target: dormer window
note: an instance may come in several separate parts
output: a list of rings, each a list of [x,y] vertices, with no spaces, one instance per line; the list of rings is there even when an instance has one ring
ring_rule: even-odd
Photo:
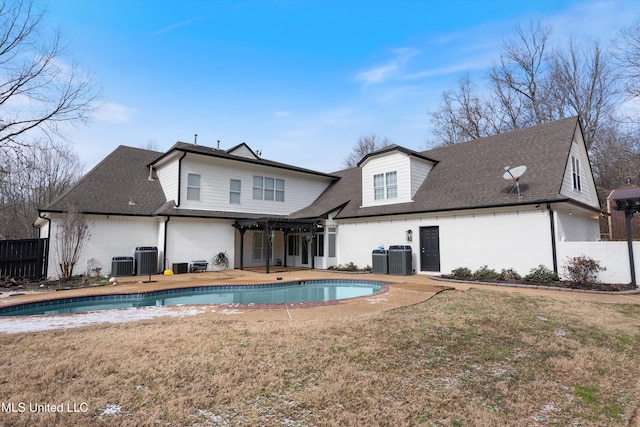
[[[374,196],[374,200],[392,199],[397,197],[397,172],[395,171],[379,174],[373,175]]]

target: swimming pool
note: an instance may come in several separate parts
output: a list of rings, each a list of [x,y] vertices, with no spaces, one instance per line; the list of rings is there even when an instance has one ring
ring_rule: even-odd
[[[120,294],[57,299],[0,308],[0,316],[23,316],[49,314],[61,314],[116,309],[135,308],[139,307],[202,304],[241,304],[246,305],[306,303],[338,300],[372,295],[381,291],[384,283],[376,281],[335,279],[333,280],[315,280],[295,281],[272,284],[244,285],[221,285],[174,289],[134,294]]]

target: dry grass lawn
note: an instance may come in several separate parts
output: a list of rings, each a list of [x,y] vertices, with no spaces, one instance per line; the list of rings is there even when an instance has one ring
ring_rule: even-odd
[[[68,330],[0,336],[0,403],[0,425],[15,426],[89,425],[212,426],[330,426],[334,425],[381,426],[417,425],[434,426],[544,426],[548,425],[613,426],[635,425],[640,399],[640,306],[565,301],[498,292],[473,290],[443,292],[423,304],[370,315],[302,321],[247,322],[238,320],[220,321],[204,315],[176,319],[166,318],[115,325],[107,324]],[[31,412],[30,405],[65,405],[63,413]]]

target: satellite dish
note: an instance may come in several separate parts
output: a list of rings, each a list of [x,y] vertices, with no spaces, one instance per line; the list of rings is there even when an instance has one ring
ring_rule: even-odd
[[[504,168],[506,172],[503,175],[503,179],[515,181],[515,186],[513,186],[517,189],[518,199],[523,197],[520,189],[519,182],[520,177],[527,171],[527,167],[523,165],[512,168],[511,169],[509,165]]]
[[[509,168],[509,166],[506,166],[505,169],[506,172],[503,174],[503,178],[507,180],[517,180],[526,172],[527,168],[527,167],[523,165],[513,168]]]

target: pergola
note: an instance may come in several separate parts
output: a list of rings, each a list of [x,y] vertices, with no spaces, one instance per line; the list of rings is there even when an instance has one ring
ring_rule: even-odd
[[[632,284],[637,287],[635,272],[634,258],[632,236],[631,220],[634,214],[640,212],[640,197],[631,197],[633,198],[617,199],[615,201],[616,205],[611,207],[615,210],[625,212],[625,221],[627,237],[628,249],[630,266],[631,280]]]
[[[284,233],[285,254],[283,264],[286,268],[287,238],[288,233],[293,232],[307,232],[311,234],[312,243],[314,241],[317,229],[322,227],[319,223],[319,219],[293,219],[282,217],[263,217],[261,218],[247,219],[237,220],[232,226],[238,230],[240,234],[240,270],[244,269],[244,264],[243,260],[244,252],[244,233],[248,230],[254,230],[265,231],[267,235],[268,248],[266,259],[266,273],[270,273],[270,255],[273,242],[273,232],[277,230]],[[315,245],[311,244],[311,269],[315,268],[315,264],[314,260],[315,254]]]

